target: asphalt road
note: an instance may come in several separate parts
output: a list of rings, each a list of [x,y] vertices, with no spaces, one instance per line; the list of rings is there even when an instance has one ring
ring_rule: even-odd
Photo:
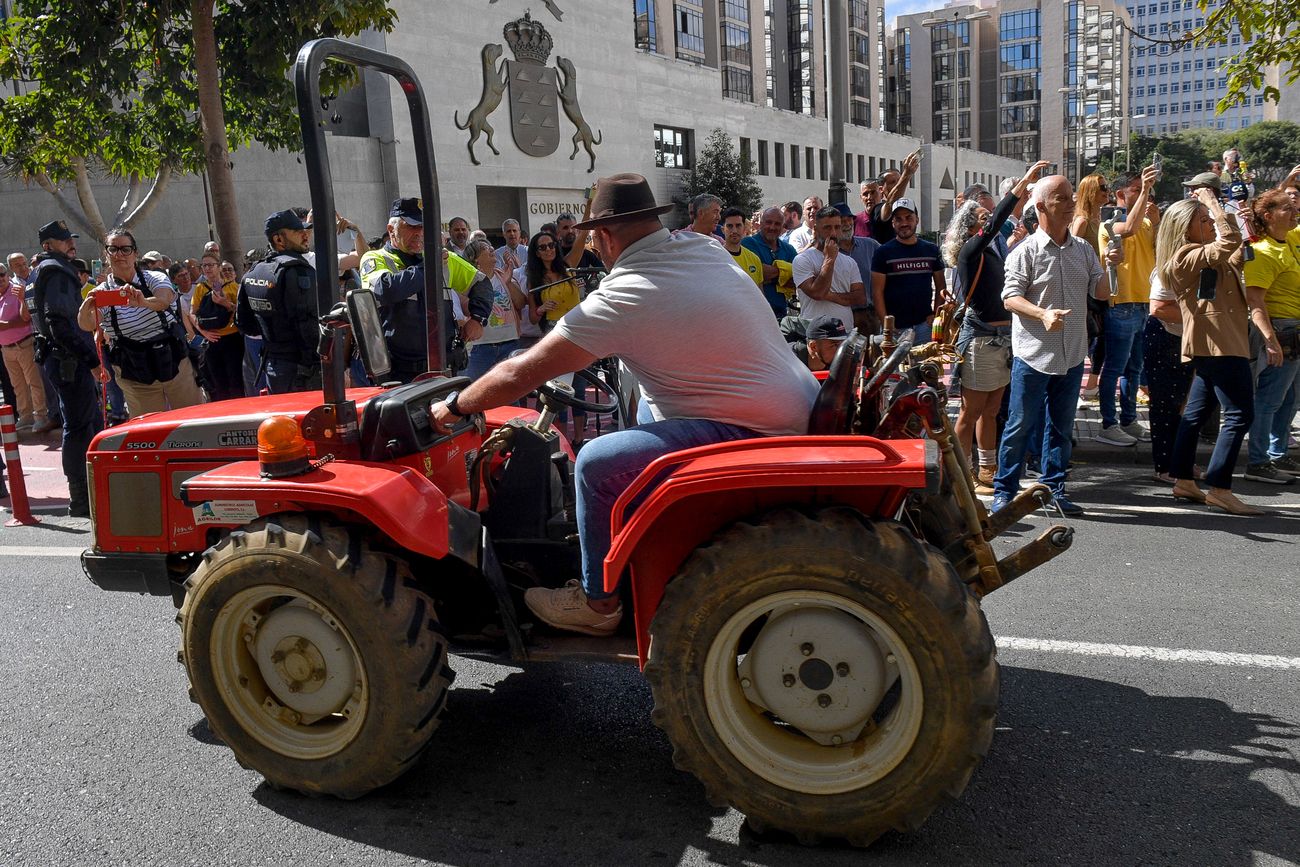
[[[1260,865],[1300,862],[1300,491],[1240,483],[1239,494],[1278,511],[1263,519],[1232,518],[1205,510],[1177,509],[1133,467],[1079,463],[1071,493],[1094,514],[1078,521],[1075,546],[1058,560],[985,600],[994,634],[1003,639],[1001,712],[991,754],[959,801],[940,808],[917,834],[888,835],[867,852],[755,841],[736,812],[709,807],[697,782],[672,768],[667,742],[649,720],[650,692],[635,668],[537,664],[524,669],[455,657],[458,681],[433,747],[414,771],[387,789],[355,802],[309,799],[270,790],[211,736],[175,658],[178,637],[169,600],[99,592],[81,574],[75,559],[19,547],[80,549],[88,522],[47,517],[39,528],[0,529],[0,675],[11,709],[0,715],[0,865],[373,864],[544,864],[909,865],[918,864]],[[1172,654],[1130,648],[1168,648],[1211,653]]]

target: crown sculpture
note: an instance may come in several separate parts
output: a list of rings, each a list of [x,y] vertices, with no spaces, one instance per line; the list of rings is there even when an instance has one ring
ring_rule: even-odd
[[[531,19],[530,13],[526,12],[524,16],[505,25],[503,35],[517,61],[540,65],[545,65],[553,46],[553,39],[544,25]]]

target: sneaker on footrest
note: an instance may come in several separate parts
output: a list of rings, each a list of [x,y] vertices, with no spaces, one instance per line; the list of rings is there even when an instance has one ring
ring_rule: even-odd
[[[539,587],[528,588],[523,597],[529,610],[541,620],[554,628],[601,637],[612,635],[619,625],[622,615],[622,605],[613,613],[606,615],[592,610],[587,603],[587,597],[578,580],[569,580],[564,587],[554,589]]]

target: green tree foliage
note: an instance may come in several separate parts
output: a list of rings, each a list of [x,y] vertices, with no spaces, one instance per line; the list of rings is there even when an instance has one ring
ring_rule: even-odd
[[[1245,104],[1254,94],[1261,94],[1268,100],[1277,102],[1281,96],[1277,83],[1266,78],[1266,69],[1275,64],[1280,66],[1282,80],[1291,85],[1300,76],[1300,4],[1283,0],[1264,2],[1256,0],[1199,0],[1198,8],[1205,17],[1205,26],[1183,37],[1202,47],[1229,45],[1234,32],[1239,32],[1243,48],[1219,66],[1219,73],[1227,76],[1227,91],[1215,106],[1220,113],[1235,105]]]
[[[1277,185],[1292,168],[1300,164],[1300,125],[1289,122],[1262,122],[1242,130],[1222,131],[1207,129],[1190,129],[1159,137],[1132,135],[1130,139],[1132,171],[1136,171],[1151,163],[1154,154],[1160,152],[1162,161],[1162,177],[1156,188],[1157,199],[1166,202],[1183,197],[1182,181],[1207,170],[1207,163],[1221,160],[1222,152],[1236,146],[1253,177],[1256,189],[1261,190]],[[1125,156],[1122,148],[1114,154],[1104,156],[1096,169],[1109,177],[1124,171]]]
[[[684,181],[683,196],[687,200],[699,194],[708,193],[717,196],[723,201],[725,207],[737,207],[749,214],[762,205],[762,189],[754,178],[755,169],[752,160],[741,160],[732,143],[730,135],[722,128],[713,128],[696,159],[694,169],[687,172]]]
[[[220,195],[217,174],[230,169],[225,142],[234,150],[255,140],[273,149],[300,147],[298,115],[289,71],[301,43],[322,36],[351,36],[369,28],[390,31],[396,19],[385,0],[316,0],[286,4],[269,0],[13,0],[10,17],[0,30],[0,77],[21,82],[19,94],[0,101],[0,151],[6,173],[38,184],[56,197],[68,218],[84,231],[99,238],[115,223],[137,223],[157,202],[172,175],[209,167],[223,246],[233,253],[241,249],[233,198]],[[128,191],[114,220],[106,222],[94,201],[89,180],[94,175],[125,181]],[[215,69],[207,70],[218,106],[203,106],[195,44],[206,36],[215,42]],[[333,93],[353,80],[351,67],[329,65],[324,90]],[[222,117],[221,130],[212,129],[201,118]],[[76,202],[66,193],[69,184],[75,189]],[[209,155],[222,154],[215,166]]]

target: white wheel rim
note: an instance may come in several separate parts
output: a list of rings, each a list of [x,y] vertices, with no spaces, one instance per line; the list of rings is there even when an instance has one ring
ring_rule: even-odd
[[[751,602],[729,618],[711,644],[706,657],[703,682],[704,700],[712,725],[731,754],[750,771],[780,788],[811,795],[834,795],[859,789],[883,778],[905,758],[919,734],[924,706],[920,675],[912,655],[894,630],[872,611],[844,597],[821,591],[785,591]],[[749,701],[741,684],[739,645],[744,632],[761,617],[791,609],[842,611],[857,621],[897,671],[897,698],[882,718],[869,726],[855,740],[836,746],[820,744],[801,732],[771,718],[767,710]]]
[[[266,585],[242,590],[224,604],[214,619],[209,652],[216,687],[238,725],[266,748],[293,759],[318,760],[338,753],[354,739],[363,725],[368,701],[367,677],[355,642],[337,617],[319,601],[291,587]],[[289,650],[290,658],[271,660],[274,649]],[[272,635],[262,633],[269,623]]]

